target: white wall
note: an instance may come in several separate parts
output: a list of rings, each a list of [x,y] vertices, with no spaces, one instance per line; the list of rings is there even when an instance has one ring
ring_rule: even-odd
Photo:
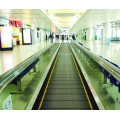
[[[44,30],[40,28],[41,36],[41,41],[44,41],[45,39],[45,30]]]

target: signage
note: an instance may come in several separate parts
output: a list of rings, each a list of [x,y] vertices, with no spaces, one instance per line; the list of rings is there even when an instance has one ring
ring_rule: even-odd
[[[31,44],[31,33],[30,29],[23,29],[23,44]]]
[[[16,26],[15,21],[9,21],[9,25],[14,26]]]
[[[1,26],[0,29],[0,44],[1,46],[0,47],[3,48],[12,48],[12,32],[10,27],[5,27]]]
[[[20,22],[16,21],[16,27],[21,27],[22,29],[23,25],[21,22]]]
[[[27,28],[29,27],[25,24],[23,24],[23,28]]]
[[[99,28],[99,26],[97,25],[93,27],[95,28],[93,29],[98,30]]]
[[[3,110],[12,110],[12,102],[11,95],[9,95],[3,102]]]

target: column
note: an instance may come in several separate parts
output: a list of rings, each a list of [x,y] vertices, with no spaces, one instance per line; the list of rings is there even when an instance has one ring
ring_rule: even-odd
[[[111,39],[111,23],[103,23],[103,44],[110,44],[110,40],[109,42],[108,39]]]
[[[87,40],[92,40],[93,36],[93,28],[88,28],[88,32],[86,36],[87,38]]]

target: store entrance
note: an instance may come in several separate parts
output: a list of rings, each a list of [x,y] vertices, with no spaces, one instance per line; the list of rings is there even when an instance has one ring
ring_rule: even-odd
[[[12,27],[12,32],[13,42],[13,46],[21,45],[20,44],[20,35],[21,31],[20,33],[21,30],[20,29],[22,28]]]

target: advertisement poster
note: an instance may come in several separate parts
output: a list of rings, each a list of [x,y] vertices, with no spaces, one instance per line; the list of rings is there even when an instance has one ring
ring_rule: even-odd
[[[30,29],[23,29],[23,43],[26,44],[31,44],[31,33]]]
[[[10,27],[0,26],[0,38],[1,46],[0,47],[3,48],[12,48],[12,32]]]

